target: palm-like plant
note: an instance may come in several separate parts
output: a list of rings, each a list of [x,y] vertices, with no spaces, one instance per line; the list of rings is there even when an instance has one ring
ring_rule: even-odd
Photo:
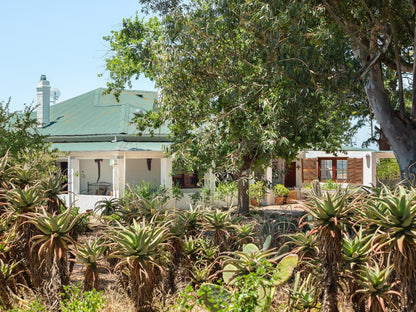
[[[99,262],[103,257],[108,247],[103,240],[99,239],[91,240],[93,239],[89,239],[82,244],[78,245],[76,252],[76,254],[78,261],[87,266],[84,275],[83,287],[84,291],[89,291],[93,289],[99,290]]]
[[[119,258],[120,262],[117,264],[116,269],[124,267],[128,269],[130,281],[130,293],[138,311],[152,311],[152,301],[154,288],[159,284],[164,269],[162,264],[166,261],[168,242],[170,237],[168,224],[157,224],[152,220],[147,225],[144,219],[141,223],[134,220],[132,224],[125,226],[119,223],[114,227],[110,228],[108,233],[109,239],[112,241],[113,253],[109,256]]]
[[[375,245],[377,250],[393,250],[394,253],[393,260],[394,267],[400,278],[404,295],[404,305],[408,311],[416,311],[416,285],[414,282],[416,275],[416,190],[413,188],[407,191],[404,186],[400,185],[393,190],[384,187],[379,196],[373,196],[368,203],[366,211],[367,220],[378,227],[378,231],[375,239],[376,243]]]
[[[17,294],[17,283],[15,278],[20,272],[17,271],[18,262],[6,263],[0,258],[0,307],[8,309],[12,308],[12,302],[13,296]]]
[[[40,275],[33,278],[40,278],[41,289],[46,298],[47,302],[54,307],[59,303],[60,295],[63,290],[63,286],[69,284],[69,276],[67,263],[68,259],[68,244],[75,244],[70,234],[71,230],[75,227],[82,215],[79,215],[74,218],[69,210],[59,215],[54,215],[50,214],[44,210],[43,213],[31,213],[24,216],[27,218],[27,223],[33,224],[40,233],[31,238],[32,245],[31,250],[37,250],[37,255],[41,265]]]
[[[235,227],[231,220],[229,212],[223,212],[219,210],[208,211],[204,216],[205,228],[206,232],[213,232],[213,243],[220,247],[220,251],[224,251],[226,247],[227,243],[227,238],[230,237],[231,232]]]
[[[109,216],[114,214],[120,211],[122,203],[120,199],[118,198],[112,198],[108,199],[104,199],[97,202],[96,203],[94,209],[94,213],[99,214],[102,216]]]
[[[316,195],[320,192],[313,192],[306,203],[305,208],[311,218],[310,222],[315,226],[312,231],[318,233],[319,248],[320,252],[319,257],[322,265],[324,284],[324,294],[323,298],[322,311],[327,312],[338,312],[338,285],[340,264],[342,260],[341,249],[342,251],[342,232],[345,231],[345,227],[349,222],[349,213],[355,208],[355,200],[352,200],[353,194],[347,189],[339,189],[333,194],[326,194],[322,196]]]
[[[11,214],[21,215],[25,213],[31,212],[35,212],[40,205],[44,199],[43,194],[37,186],[31,186],[27,185],[23,188],[18,188],[20,187],[10,189],[4,196],[6,201],[7,201],[6,206]]]
[[[200,234],[201,232],[201,227],[204,213],[205,212],[191,206],[190,209],[186,210],[178,211],[177,213],[176,224],[181,226],[183,229],[183,234],[189,236],[196,236]]]
[[[38,183],[40,176],[40,175],[36,167],[31,164],[25,163],[27,164],[11,166],[7,170],[7,174],[10,178],[11,183],[21,188],[23,188],[26,186],[32,186]]]
[[[53,172],[55,173],[50,172],[47,178],[41,181],[41,187],[44,191],[44,195],[47,200],[46,209],[51,214],[60,212],[60,207],[65,203],[60,199],[58,195],[62,193],[65,185],[66,179],[60,170],[56,171],[58,172]]]
[[[298,254],[300,260],[305,259],[306,261],[317,260],[318,258],[319,250],[318,245],[319,245],[316,232],[297,232],[299,233],[294,233],[286,235],[288,240],[286,244],[292,247],[291,252]]]
[[[392,295],[401,296],[399,292],[393,290],[396,283],[391,283],[390,275],[393,271],[393,266],[387,265],[387,267],[382,270],[376,262],[372,268],[368,263],[364,269],[362,269],[358,275],[358,282],[363,288],[356,290],[355,295],[360,295],[360,301],[367,301],[367,305],[370,312],[385,312],[387,308],[386,304],[388,303],[394,306],[394,304],[391,299]]]
[[[343,256],[345,263],[346,271],[349,275],[349,290],[352,297],[352,300],[354,311],[365,311],[364,304],[361,299],[361,294],[355,294],[359,286],[358,281],[358,272],[363,269],[366,265],[370,258],[370,254],[373,252],[372,247],[372,239],[373,235],[364,235],[364,231],[361,227],[353,237],[347,234],[344,234],[344,239],[342,245]]]

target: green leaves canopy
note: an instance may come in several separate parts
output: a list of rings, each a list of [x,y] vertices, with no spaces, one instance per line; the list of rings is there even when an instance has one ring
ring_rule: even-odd
[[[215,168],[238,172],[267,164],[274,158],[294,159],[300,149],[315,148],[334,151],[349,138],[346,134],[350,125],[348,121],[353,106],[341,105],[347,102],[359,103],[348,94],[352,79],[349,74],[354,65],[344,51],[348,44],[336,29],[329,29],[322,12],[300,1],[238,1],[203,0],[190,2],[187,10],[174,10],[161,21],[153,18],[144,23],[137,18],[124,20],[122,31],[115,31],[107,38],[114,54],[106,61],[112,80],[109,84],[110,89],[118,89],[142,73],[154,80],[161,91],[157,110],[148,112],[136,120],[139,132],[167,124],[174,142],[169,149],[182,166],[190,165],[199,169]]]

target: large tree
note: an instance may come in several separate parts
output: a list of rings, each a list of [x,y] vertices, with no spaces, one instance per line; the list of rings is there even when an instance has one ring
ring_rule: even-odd
[[[253,0],[249,1],[233,0],[204,0],[187,2],[187,6],[180,9],[165,7],[163,19],[152,18],[147,23],[135,18],[124,20],[122,29],[108,37],[113,53],[106,63],[112,79],[110,89],[123,88],[131,79],[143,73],[154,80],[161,91],[157,109],[137,118],[136,122],[141,133],[148,128],[157,128],[164,123],[168,125],[173,143],[169,149],[178,165],[205,170],[210,169],[231,171],[238,179],[239,183],[238,205],[240,213],[248,214],[248,177],[253,170],[270,164],[273,159],[282,158],[289,161],[295,158],[300,150],[315,148],[331,151],[339,150],[341,144],[348,140],[349,118],[357,109],[361,102],[353,95],[354,79],[351,75],[355,67],[351,50],[344,34],[337,30],[339,26],[327,24],[324,10],[314,8],[307,3],[299,1]]]
[[[415,8],[413,0],[382,0],[374,1],[370,0],[354,1],[343,0],[331,1],[317,1],[317,5],[323,5],[335,24],[341,27],[345,33],[349,36],[355,56],[361,63],[360,73],[371,110],[374,115],[397,158],[403,178],[414,184],[416,176],[416,84],[415,76],[416,72],[415,52],[416,38]]]

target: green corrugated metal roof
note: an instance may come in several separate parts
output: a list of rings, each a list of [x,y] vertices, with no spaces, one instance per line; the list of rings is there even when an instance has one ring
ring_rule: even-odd
[[[68,143],[56,143],[52,144],[52,148],[55,148],[63,152],[88,152],[121,151],[163,151],[165,147],[169,145],[169,143],[151,142],[81,142],[83,143],[75,142]]]
[[[351,146],[344,146],[344,145],[341,147],[343,151],[361,151],[366,152],[364,151],[370,152],[374,152],[377,150],[367,148],[363,148]]]
[[[135,125],[129,124],[137,110],[148,111],[153,109],[153,105],[157,96],[157,92],[153,92],[134,90],[125,90],[120,93],[120,102],[117,102],[113,94],[103,95],[105,89],[99,88],[76,97],[51,106],[51,124],[44,128],[38,130],[43,134],[51,136],[53,142],[53,136],[69,136],[100,135],[109,134],[113,135],[122,134],[136,134]],[[167,134],[167,128],[163,127],[160,134],[155,130],[156,136]]]

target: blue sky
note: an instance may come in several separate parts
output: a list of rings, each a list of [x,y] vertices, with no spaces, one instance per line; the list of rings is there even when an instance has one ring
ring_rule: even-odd
[[[0,37],[2,45],[0,49],[0,101],[6,102],[11,97],[10,110],[22,110],[25,104],[35,103],[36,97],[36,83],[42,74],[46,75],[52,87],[60,89],[61,95],[58,101],[62,101],[100,87],[105,87],[108,77],[105,73],[105,59],[109,52],[109,45],[102,39],[113,31],[121,28],[122,19],[133,16],[141,10],[138,0],[73,0],[69,1],[53,0],[34,1],[30,0],[0,0]],[[133,83],[133,89],[148,90],[154,90],[154,83],[144,78]],[[359,146],[364,139],[369,136],[369,129],[361,129],[354,145]],[[99,73],[104,73],[104,77],[98,77]]]
[[[51,84],[52,88],[58,88],[61,93],[60,101],[68,99],[99,87],[105,87],[107,79],[106,75],[100,78],[96,76],[105,71],[105,59],[109,49],[107,42],[103,40],[103,36],[109,35],[112,30],[121,28],[122,18],[134,16],[137,10],[140,14],[140,6],[137,0],[73,0],[69,1],[53,0],[34,1],[30,0],[0,0],[0,36],[1,40],[0,57],[0,101],[6,102],[11,97],[10,109],[15,110],[21,110],[27,104],[34,102],[36,98],[36,83],[42,74],[46,75]],[[134,88],[145,90],[154,90],[154,83],[144,78],[134,83]]]

